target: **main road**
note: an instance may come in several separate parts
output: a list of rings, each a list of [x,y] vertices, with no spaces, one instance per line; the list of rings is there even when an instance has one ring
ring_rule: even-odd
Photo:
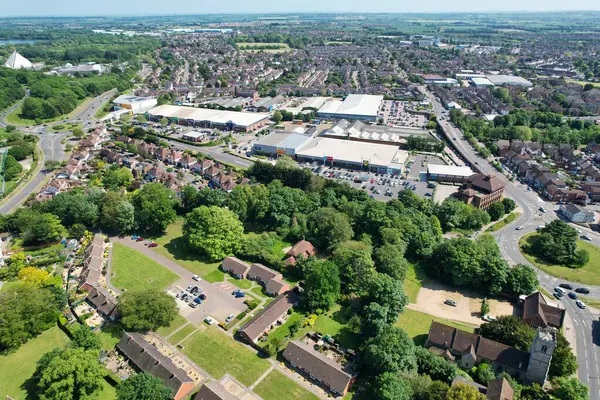
[[[36,126],[29,128],[24,128],[20,130],[30,133],[36,133],[40,135],[38,143],[43,156],[43,161],[53,160],[62,161],[66,156],[61,141],[68,136],[69,132],[53,133],[49,128],[53,125],[61,122],[57,122],[46,126]],[[30,194],[35,192],[47,176],[49,172],[45,169],[43,164],[40,164],[34,174],[25,185],[17,187],[15,191],[8,196],[0,205],[0,214],[7,214],[11,212],[28,198]],[[79,109],[78,108],[66,122],[82,123],[85,128],[89,127],[91,122],[99,108],[114,95],[117,89],[113,89],[91,100]],[[5,117],[19,106],[25,98],[0,115],[0,126],[6,127]],[[30,94],[27,90],[26,97]]]
[[[552,293],[559,283],[569,283],[575,287],[583,286],[578,283],[565,281],[552,276],[539,269],[529,262],[520,252],[519,241],[523,235],[535,231],[537,227],[558,218],[556,206],[543,200],[533,191],[528,191],[526,186],[509,180],[504,174],[500,173],[485,159],[481,157],[465,139],[461,131],[448,121],[443,108],[437,98],[424,87],[420,87],[421,92],[429,98],[434,111],[447,139],[473,168],[483,174],[494,174],[505,182],[505,192],[506,196],[514,199],[521,211],[520,217],[499,231],[493,234],[496,238],[503,256],[513,264],[519,263],[529,265],[535,269],[542,287]],[[578,376],[581,381],[589,387],[591,400],[600,400],[600,386],[599,382],[600,370],[598,363],[600,359],[600,351],[598,333],[598,317],[588,309],[580,310],[571,299],[566,297],[561,302],[573,324],[575,335],[575,341],[576,353],[579,365]],[[585,285],[591,290],[590,297],[600,298],[600,287]],[[589,232],[593,244],[600,246],[600,236]],[[544,208],[547,212],[541,212],[539,208]],[[519,230],[515,229],[521,226],[524,228]]]

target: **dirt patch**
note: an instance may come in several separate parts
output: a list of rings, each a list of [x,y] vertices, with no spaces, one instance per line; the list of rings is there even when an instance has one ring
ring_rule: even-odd
[[[438,317],[478,325],[482,323],[480,312],[481,302],[484,298],[481,294],[465,289],[457,289],[438,282],[428,282],[423,285],[418,294],[416,303],[410,308]],[[488,299],[490,307],[490,311],[489,315],[496,317],[502,315],[515,315],[519,312],[514,305],[506,300],[492,299]],[[452,300],[456,302],[456,307],[451,306],[444,304],[444,300]]]

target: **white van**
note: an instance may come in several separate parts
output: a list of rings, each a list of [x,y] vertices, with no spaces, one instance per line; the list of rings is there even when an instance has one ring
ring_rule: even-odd
[[[554,290],[555,292],[559,293],[564,296],[567,292],[563,289],[559,287],[555,287]]]

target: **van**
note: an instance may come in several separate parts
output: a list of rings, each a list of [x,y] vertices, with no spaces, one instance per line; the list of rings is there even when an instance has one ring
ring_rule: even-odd
[[[563,289],[559,287],[555,287],[554,290],[555,292],[559,293],[564,296],[566,293],[567,292]]]

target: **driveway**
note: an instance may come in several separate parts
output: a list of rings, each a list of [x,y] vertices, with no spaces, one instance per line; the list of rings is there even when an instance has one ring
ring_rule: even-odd
[[[125,245],[144,254],[171,271],[177,274],[181,278],[167,291],[174,296],[178,293],[185,290],[191,284],[198,286],[207,297],[197,308],[190,307],[187,303],[177,299],[177,303],[181,314],[191,322],[197,324],[201,323],[208,315],[219,321],[224,321],[228,315],[233,314],[236,316],[243,311],[247,310],[247,306],[243,302],[244,299],[236,299],[230,292],[226,292],[216,285],[205,280],[195,281],[192,279],[193,273],[175,262],[155,252],[143,244],[143,242],[136,242],[127,237],[123,238],[112,237],[111,241]]]

